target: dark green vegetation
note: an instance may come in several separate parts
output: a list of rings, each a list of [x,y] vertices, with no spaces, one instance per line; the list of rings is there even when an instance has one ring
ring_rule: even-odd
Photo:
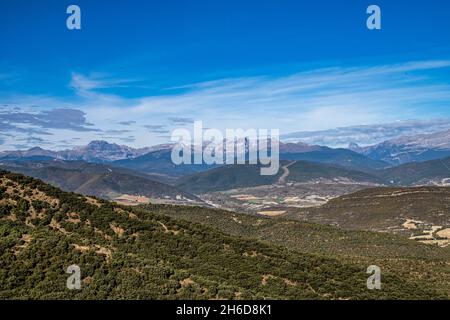
[[[380,266],[383,271],[389,271],[401,276],[406,281],[416,282],[421,285],[433,287],[445,295],[450,295],[450,247],[442,248],[426,245],[407,239],[402,236],[385,233],[378,233],[363,231],[345,230],[335,227],[291,220],[284,218],[271,219],[256,215],[240,214],[227,211],[192,207],[188,208],[165,206],[158,206],[160,212],[173,217],[212,226],[232,235],[258,239],[262,241],[284,246],[291,250],[310,254],[312,253],[334,258],[345,263],[354,263],[368,265],[374,264]],[[148,205],[144,207],[149,210],[154,210],[156,206]]]
[[[180,178],[175,185],[184,190],[191,190],[191,192],[199,194],[207,192],[227,190],[242,187],[249,187],[261,185],[266,185],[275,183],[281,175],[281,170],[275,176],[262,176],[260,173],[260,165],[227,165],[214,169]]]
[[[172,149],[170,148],[151,152],[141,156],[131,159],[118,160],[111,163],[115,166],[129,169],[146,173],[156,173],[169,175],[175,177],[198,172],[202,172],[213,168],[216,166],[203,164],[201,165],[190,164],[176,165],[174,164],[171,157]]]
[[[339,178],[344,178],[352,181],[363,182],[382,183],[383,180],[365,172],[335,166],[304,161],[297,161],[289,166],[289,174],[285,182],[306,182],[321,178],[333,180]]]
[[[372,159],[366,156],[347,149],[337,148],[339,149],[334,149],[326,147],[320,147],[320,150],[300,153],[294,153],[280,152],[280,159],[285,160],[300,160],[335,165],[348,168],[353,170],[364,171],[370,171],[389,167],[389,164],[383,161]]]
[[[80,193],[86,195],[90,195],[108,199],[113,199],[123,194],[146,196],[150,198],[166,198],[175,199],[178,195],[191,200],[199,200],[194,196],[187,192],[182,191],[176,188],[154,180],[160,178],[154,175],[151,176],[121,168],[117,168],[101,164],[96,164],[79,161],[75,162],[57,161],[42,161],[38,162],[10,162],[1,166],[8,170],[25,174],[42,180],[67,191]]]
[[[319,207],[299,209],[291,217],[328,224],[335,224],[345,228],[353,229],[372,230],[385,230],[390,227],[398,227],[402,225],[406,219],[414,219],[442,226],[450,226],[450,187],[388,188],[381,187],[365,189],[348,195],[342,196],[331,200],[327,203]]]
[[[402,278],[403,273],[393,268],[383,273],[383,290],[371,291],[366,289],[367,263],[359,261],[347,261],[335,255],[314,254],[277,245],[271,241],[260,241],[250,234],[238,234],[230,229],[228,235],[221,222],[217,227],[208,226],[169,216],[187,212],[199,215],[225,213],[208,209],[164,206],[150,206],[146,208],[128,208],[105,201],[65,192],[34,179],[17,174],[1,172],[0,229],[0,299],[22,298],[93,299],[161,299],[178,298],[195,299],[226,298],[261,299],[265,298],[282,299],[359,299],[416,298],[421,299],[448,298],[447,294],[428,279]],[[66,268],[73,264],[80,265],[82,273],[82,289],[78,291],[66,289]],[[439,265],[443,264],[423,247],[417,247],[418,252],[423,252],[424,259],[435,259],[434,264]],[[238,216],[243,219],[248,216]]]
[[[449,179],[450,183],[450,158],[441,159],[414,163],[410,163],[390,168],[380,171],[377,175],[384,178],[385,180],[390,181],[397,185],[411,185],[426,184],[431,180],[440,183],[444,179]]]
[[[420,163],[412,163],[390,168],[377,170],[372,170],[366,169],[362,171],[352,169],[344,167],[341,162],[339,166],[321,163],[317,163],[306,161],[297,161],[289,166],[289,174],[286,178],[285,182],[308,182],[320,179],[337,180],[345,179],[356,182],[363,183],[374,183],[382,185],[409,186],[426,184],[441,183],[445,179],[450,179],[450,158],[428,161]],[[231,189],[264,185],[276,183],[283,172],[281,168],[277,175],[273,176],[260,176],[259,166],[253,165],[230,165],[203,172],[194,174],[180,178],[176,184],[179,188],[195,193],[203,193],[213,191],[222,191]],[[281,161],[281,167],[293,162],[291,161]]]
[[[272,184],[277,183],[283,172],[281,167],[277,175],[271,176],[262,176],[260,173],[260,165],[229,165],[207,171],[180,178],[176,185],[180,188],[195,193],[202,193],[214,191],[221,191],[230,189]],[[284,166],[289,165],[289,174],[286,178],[285,182],[307,182],[319,179],[334,179],[343,178],[354,181],[363,182],[382,183],[383,180],[370,174],[342,167],[304,161],[281,161],[279,166]]]

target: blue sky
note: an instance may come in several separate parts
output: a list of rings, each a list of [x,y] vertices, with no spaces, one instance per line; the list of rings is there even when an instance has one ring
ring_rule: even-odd
[[[34,1],[17,0],[0,2],[0,150],[38,146],[53,148],[64,148],[98,139],[135,146],[150,145],[167,141],[171,131],[181,126],[191,126],[192,120],[203,120],[206,127],[225,128],[279,128],[282,134],[301,131],[320,131],[341,127],[399,122],[414,119],[442,123],[440,119],[450,119],[450,3],[446,1],[369,1],[357,0],[335,1],[195,1],[134,1],[74,0]],[[82,14],[82,30],[69,31],[65,25],[66,9],[69,4],[79,4]],[[371,4],[380,5],[382,12],[382,31],[371,31],[366,28],[366,8]]]

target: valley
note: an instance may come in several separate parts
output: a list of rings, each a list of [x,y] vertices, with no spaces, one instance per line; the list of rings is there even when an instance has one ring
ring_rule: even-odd
[[[90,259],[89,270],[84,281],[86,289],[73,296],[52,280],[62,276],[50,270],[45,274],[45,289],[36,281],[36,289],[30,293],[26,283],[20,281],[0,292],[1,297],[93,298],[129,298],[246,299],[250,298],[301,299],[382,299],[396,297],[448,299],[450,292],[450,189],[446,186],[449,178],[450,158],[445,158],[391,166],[379,161],[364,161],[365,157],[354,152],[296,144],[284,144],[279,173],[273,176],[260,176],[260,165],[176,166],[170,163],[169,149],[163,147],[142,155],[138,152],[120,160],[129,150],[99,142],[89,145],[89,152],[98,155],[95,161],[54,159],[52,154],[39,155],[40,150],[0,157],[0,165],[2,169],[38,178],[62,190],[21,175],[2,172],[0,210],[0,231],[3,235],[6,261],[16,261],[4,266],[6,280],[18,277],[13,268],[20,270],[23,261],[38,265],[41,270],[48,267],[59,268],[75,259],[81,263]],[[364,268],[373,264],[381,266],[388,286],[387,291],[376,293],[350,289],[365,281]],[[52,265],[29,255],[30,250],[49,257],[47,241],[61,247],[52,254]],[[327,277],[329,268],[340,271],[331,280]],[[105,285],[112,277],[118,286]],[[253,270],[256,258],[261,267]],[[99,269],[108,270],[106,279]]]
[[[0,172],[0,236],[1,257],[0,298],[5,299],[265,299],[447,299],[450,292],[449,251],[444,248],[428,246],[394,235],[361,231],[347,231],[334,227],[283,219],[274,219],[207,208],[151,204],[131,207],[63,191],[34,179],[23,175]],[[383,266],[383,291],[365,290],[367,265],[374,263]],[[74,263],[80,266],[83,275],[81,290],[66,290],[65,267]]]

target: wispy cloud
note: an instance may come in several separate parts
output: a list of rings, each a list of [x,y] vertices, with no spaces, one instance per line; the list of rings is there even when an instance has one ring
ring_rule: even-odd
[[[80,73],[73,72],[71,76],[70,87],[74,89],[77,93],[81,94],[85,94],[91,91],[99,89],[115,88],[126,87],[130,86],[136,80],[126,79],[119,79],[113,78],[105,74],[99,73],[95,73],[88,75],[84,75]]]
[[[170,122],[171,122],[177,125],[183,125],[190,124],[194,123],[194,119],[193,118],[181,117],[169,117]]]
[[[318,131],[306,131],[287,134],[281,137],[283,141],[301,141],[305,143],[316,145],[323,145],[335,147],[346,147],[351,143],[356,143],[361,146],[373,145],[384,141],[397,138],[403,136],[410,136],[420,134],[450,130],[450,118],[448,119],[418,120],[398,121],[393,123],[342,127],[333,129]]]
[[[54,113],[41,115],[51,119],[26,120],[38,130],[46,130],[45,121],[49,121],[53,129],[64,128],[67,135],[84,139],[98,138],[100,134],[113,135],[117,141],[133,136],[132,146],[143,146],[161,142],[161,134],[179,126],[190,126],[194,120],[203,120],[205,126],[222,129],[229,128],[279,128],[283,134],[301,131],[326,131],[334,128],[394,122],[398,120],[417,119],[450,118],[450,78],[448,74],[450,60],[431,60],[382,65],[324,68],[300,71],[282,76],[258,76],[223,79],[180,86],[177,90],[162,91],[156,95],[147,95],[144,89],[138,97],[120,96],[112,89],[135,85],[132,80],[119,79],[95,73],[87,75],[73,72],[70,84],[76,98],[52,97],[12,97],[19,102],[22,113],[30,113],[25,106],[35,104],[43,106],[49,110],[65,108],[77,110],[85,114],[85,123],[81,122],[80,114],[72,114],[69,127],[65,122],[57,123],[57,117],[68,118],[65,114]],[[13,125],[9,116],[10,110],[0,122],[6,132],[11,126],[18,127],[17,121]],[[127,126],[127,131],[117,130],[117,124]],[[11,106],[4,108],[11,110]]]

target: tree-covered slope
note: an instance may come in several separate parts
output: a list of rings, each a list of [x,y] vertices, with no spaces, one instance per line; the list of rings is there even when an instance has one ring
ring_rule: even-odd
[[[369,291],[366,287],[366,264],[347,263],[320,255],[303,253],[266,242],[230,235],[211,227],[158,214],[158,206],[151,210],[124,207],[105,201],[65,192],[34,179],[16,174],[1,172],[0,229],[0,298],[65,299],[172,299],[176,298],[197,299],[226,298],[267,299],[359,299],[382,298],[419,298],[428,299],[445,297],[430,286],[406,280],[392,272],[383,273],[383,290]],[[74,263],[81,268],[82,278],[81,290],[67,290],[65,269]]]

